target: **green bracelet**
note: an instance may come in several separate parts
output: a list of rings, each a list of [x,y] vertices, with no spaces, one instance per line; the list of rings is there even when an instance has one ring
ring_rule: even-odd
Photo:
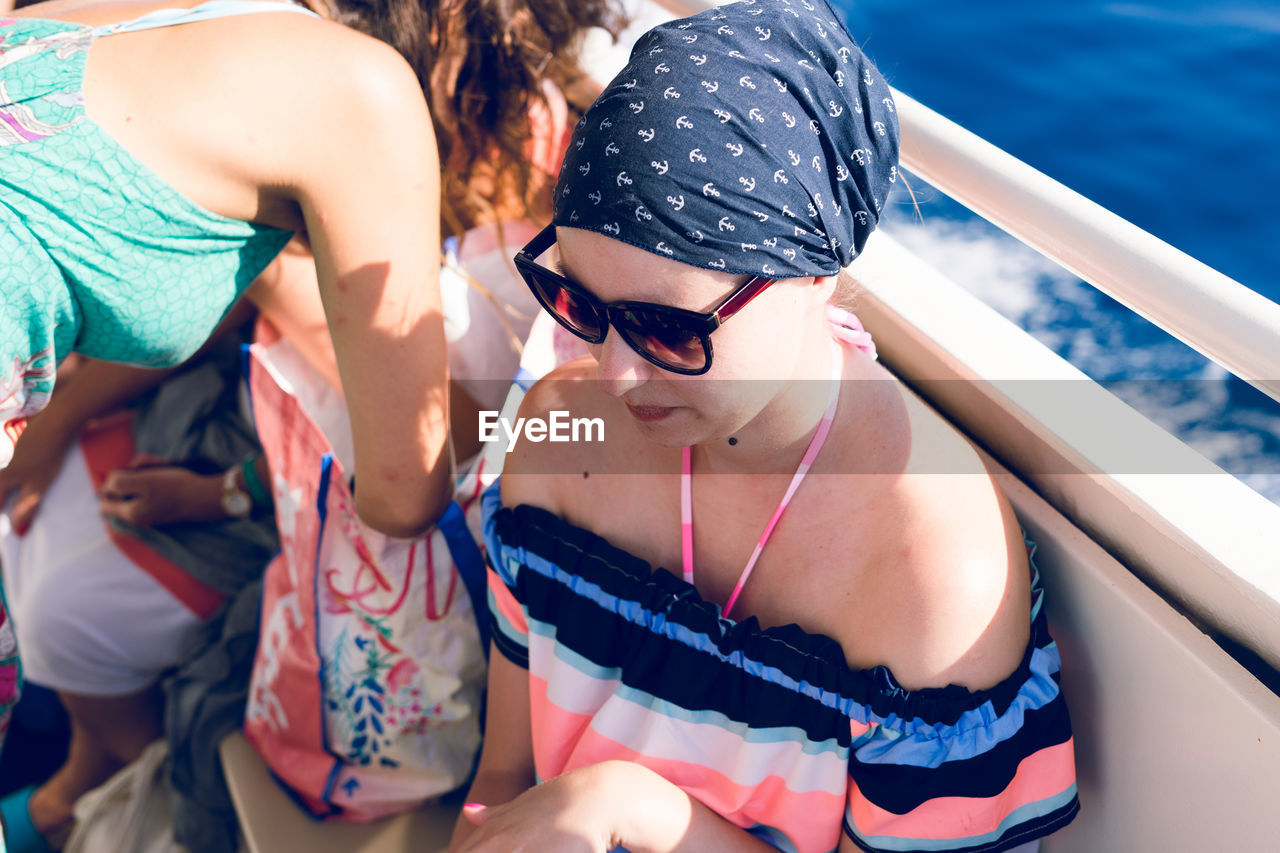
[[[261,481],[256,471],[254,458],[247,459],[242,465],[242,477],[255,506],[268,506],[271,502],[271,495]]]

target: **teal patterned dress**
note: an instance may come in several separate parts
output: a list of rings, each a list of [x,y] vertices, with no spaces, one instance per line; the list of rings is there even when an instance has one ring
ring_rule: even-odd
[[[178,14],[154,14],[130,23],[97,28],[50,20],[0,17],[0,289],[0,416],[8,441],[0,441],[0,467],[8,462],[19,419],[43,407],[51,391],[57,362],[73,351],[104,360],[154,367],[177,365],[197,350],[233,303],[290,239],[291,232],[223,217],[197,206],[131,155],[85,114],[82,85],[87,54],[97,38],[114,33],[252,11],[285,11],[294,8],[280,3],[229,3],[224,0]]]
[[[0,291],[0,468],[8,464],[26,416],[45,406],[53,389],[56,366],[72,350],[99,359],[152,367],[175,366],[197,351],[239,296],[293,236],[291,232],[227,218],[199,207],[138,161],[86,115],[82,89],[86,58],[97,37],[250,12],[303,12],[284,3],[247,0],[215,0],[191,10],[164,10],[124,24],[98,27],[31,18],[0,18]],[[0,588],[0,745],[19,692],[19,663]]]

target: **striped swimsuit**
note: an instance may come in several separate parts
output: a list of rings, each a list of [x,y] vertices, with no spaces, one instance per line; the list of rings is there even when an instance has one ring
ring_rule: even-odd
[[[537,778],[544,780],[603,760],[624,759],[647,765],[728,820],[783,851],[835,851],[842,832],[867,851],[1004,851],[1051,832],[1071,821],[1078,809],[1071,728],[1059,685],[1059,656],[1046,626],[1041,585],[1034,569],[1030,641],[1017,671],[990,690],[975,692],[959,687],[906,691],[885,667],[851,671],[837,642],[792,625],[762,629],[753,617],[739,622],[723,618],[719,606],[702,600],[694,586],[543,510],[528,506],[502,507],[497,483],[484,496],[493,639],[501,654],[528,671]]]

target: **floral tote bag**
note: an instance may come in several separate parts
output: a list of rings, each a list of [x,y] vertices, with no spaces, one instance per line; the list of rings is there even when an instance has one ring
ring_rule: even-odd
[[[350,482],[335,446],[347,443],[345,404],[309,370],[289,370],[298,358],[286,341],[263,342],[262,335],[247,353],[250,395],[261,442],[269,462],[282,551],[266,569],[260,635],[246,713],[245,734],[276,776],[314,816],[364,821],[405,810],[463,784],[471,773],[479,742],[487,626],[482,558],[473,533],[479,526],[480,465],[464,477],[444,518],[425,537],[395,540],[367,527],[356,517]]]

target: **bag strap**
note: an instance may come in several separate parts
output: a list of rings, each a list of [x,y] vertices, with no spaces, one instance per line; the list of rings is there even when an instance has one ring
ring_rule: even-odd
[[[467,525],[464,511],[456,501],[452,501],[436,523],[439,530],[443,533],[448,548],[470,598],[484,654],[487,660],[489,652],[489,627],[486,576],[486,571],[482,554]]]

